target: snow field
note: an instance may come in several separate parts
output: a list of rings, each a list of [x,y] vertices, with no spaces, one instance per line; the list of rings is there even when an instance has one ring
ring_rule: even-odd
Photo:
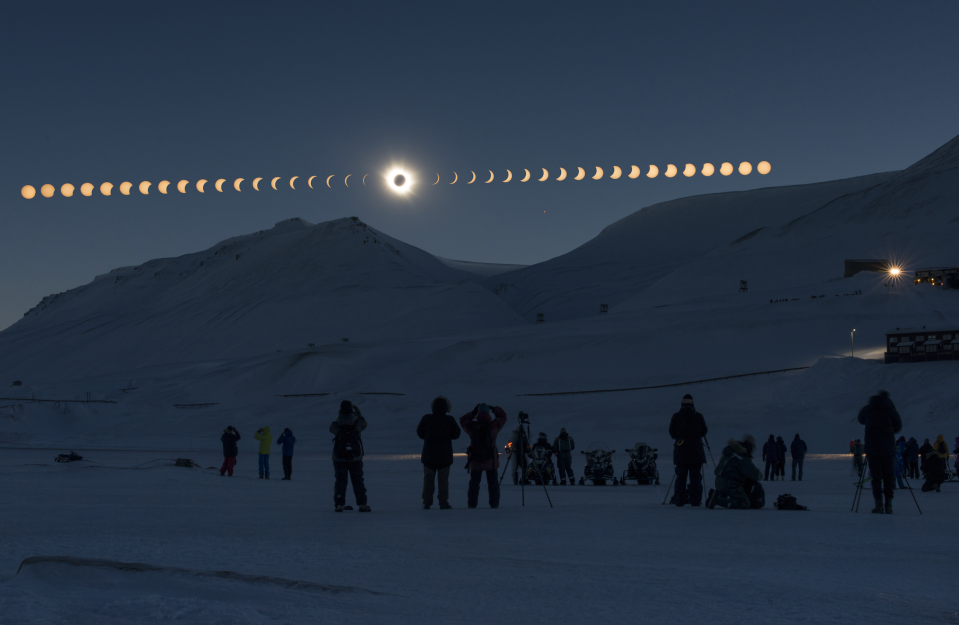
[[[520,489],[504,480],[501,508],[487,509],[484,487],[477,510],[465,509],[466,477],[458,457],[451,473],[451,511],[419,509],[423,470],[417,459],[368,459],[365,466],[372,514],[332,512],[332,469],[328,454],[296,454],[292,482],[279,481],[279,456],[273,456],[274,480],[257,480],[255,455],[243,451],[232,479],[210,470],[172,467],[173,454],[161,459],[153,452],[90,451],[84,455],[97,463],[54,464],[49,451],[5,450],[0,465],[0,497],[8,503],[0,512],[5,539],[0,547],[0,610],[4,623],[113,623],[130,622],[237,623],[300,622],[387,623],[502,622],[504,615],[518,611],[531,623],[618,621],[642,612],[644,621],[674,623],[707,620],[711,622],[956,622],[956,595],[942,577],[959,545],[953,526],[959,503],[952,483],[940,495],[918,493],[922,517],[907,493],[898,493],[893,517],[850,513],[854,479],[849,458],[807,460],[804,482],[766,482],[767,508],[760,511],[705,510],[661,505],[667,484],[656,487],[550,487],[551,510],[540,486],[526,488],[526,507],[520,507]],[[145,564],[182,570],[134,571],[48,562],[28,565],[15,574],[23,559],[36,556],[65,556]],[[792,492],[810,512],[778,512],[770,507],[777,493]],[[244,576],[275,578],[255,580],[198,575],[189,571],[229,571]],[[219,453],[190,453],[203,467],[220,465]],[[290,588],[283,580],[304,582]]]

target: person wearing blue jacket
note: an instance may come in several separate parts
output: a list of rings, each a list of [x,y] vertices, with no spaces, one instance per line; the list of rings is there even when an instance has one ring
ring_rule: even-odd
[[[282,463],[284,474],[283,480],[291,480],[292,468],[292,460],[296,439],[292,432],[289,428],[285,428],[283,433],[277,440],[277,444],[282,446]]]

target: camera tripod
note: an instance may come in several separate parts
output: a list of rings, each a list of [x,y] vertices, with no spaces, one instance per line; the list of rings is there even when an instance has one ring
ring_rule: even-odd
[[[526,428],[526,433],[525,440],[527,444],[530,436],[530,424],[527,413],[520,411],[519,415],[520,431],[525,423]],[[525,470],[522,470],[519,481],[521,486],[522,506],[525,506],[525,489],[526,477]],[[543,486],[545,494],[551,508],[553,507],[546,486],[546,481],[538,467],[536,467],[537,474]],[[511,446],[504,469],[499,481],[501,484],[513,455],[514,451]],[[514,462],[520,467],[520,459],[526,450],[516,450],[517,458]]]
[[[864,488],[865,475],[868,462],[864,460],[860,470],[859,477],[851,511],[858,513],[859,506]],[[923,514],[917,500],[913,490],[908,480],[903,462],[897,457],[896,462],[901,472],[901,476],[905,483],[916,504],[920,515]]]

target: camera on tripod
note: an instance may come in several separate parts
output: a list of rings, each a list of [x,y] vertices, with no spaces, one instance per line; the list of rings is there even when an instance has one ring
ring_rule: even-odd
[[[530,423],[528,414],[522,411],[518,412],[518,420],[521,425],[529,425]]]

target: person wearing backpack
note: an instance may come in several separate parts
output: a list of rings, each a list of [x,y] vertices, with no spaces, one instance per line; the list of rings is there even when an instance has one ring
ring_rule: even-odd
[[[477,508],[481,480],[484,473],[486,474],[490,508],[498,508],[500,495],[497,472],[499,461],[496,445],[496,437],[506,423],[507,415],[501,407],[495,406],[491,408],[486,403],[480,403],[470,412],[460,418],[460,426],[470,437],[467,468],[470,472],[470,478],[468,492],[468,508]],[[495,418],[490,416],[491,410]]]
[[[440,509],[451,509],[449,502],[449,472],[454,459],[452,441],[460,437],[461,430],[454,418],[450,415],[451,403],[446,397],[438,396],[431,402],[431,414],[423,416],[416,430],[418,437],[424,440],[421,461],[424,466],[423,508],[428,509],[432,506],[434,491],[434,481],[438,481],[438,497]]]
[[[669,435],[674,439],[673,460],[675,466],[676,484],[673,501],[676,506],[681,507],[687,503],[694,507],[701,505],[702,493],[702,466],[705,462],[705,452],[703,446],[703,438],[708,431],[703,415],[697,412],[691,395],[687,394],[682,398],[680,411],[673,415],[669,427]],[[687,477],[689,482],[687,489]]]
[[[257,431],[253,438],[260,441],[259,448],[259,478],[269,480],[270,474],[269,460],[271,451],[272,437],[269,426],[265,426]]]
[[[710,510],[717,507],[731,509],[754,509],[764,507],[764,492],[758,481],[763,477],[759,470],[752,462],[752,455],[756,447],[756,441],[752,436],[747,434],[742,441],[730,439],[715,470],[715,488],[710,490],[707,497],[706,506]]]
[[[220,470],[221,477],[225,474],[232,477],[238,453],[237,441],[239,441],[241,437],[238,431],[232,426],[228,426],[221,436],[221,442],[223,446],[224,462]]]
[[[792,461],[792,481],[796,481],[797,477],[797,466],[798,468],[798,479],[802,482],[804,458],[807,452],[807,446],[805,442],[800,439],[800,435],[797,432],[791,444],[790,450]]]
[[[560,485],[566,485],[567,475],[571,485],[575,484],[575,479],[572,468],[572,456],[571,452],[575,449],[574,439],[568,434],[565,428],[561,428],[559,436],[554,441],[553,446],[553,450],[557,457],[558,471],[560,479]]]
[[[284,474],[283,480],[291,480],[292,468],[292,458],[296,439],[292,432],[289,428],[285,428],[283,433],[277,440],[277,444],[282,446],[282,462]]]
[[[345,399],[341,404],[337,419],[331,423],[329,430],[334,436],[332,457],[335,475],[334,496],[335,512],[353,509],[345,504],[347,483],[351,481],[359,512],[371,512],[370,508],[367,504],[367,494],[363,474],[363,447],[360,434],[368,426],[358,407]]]

